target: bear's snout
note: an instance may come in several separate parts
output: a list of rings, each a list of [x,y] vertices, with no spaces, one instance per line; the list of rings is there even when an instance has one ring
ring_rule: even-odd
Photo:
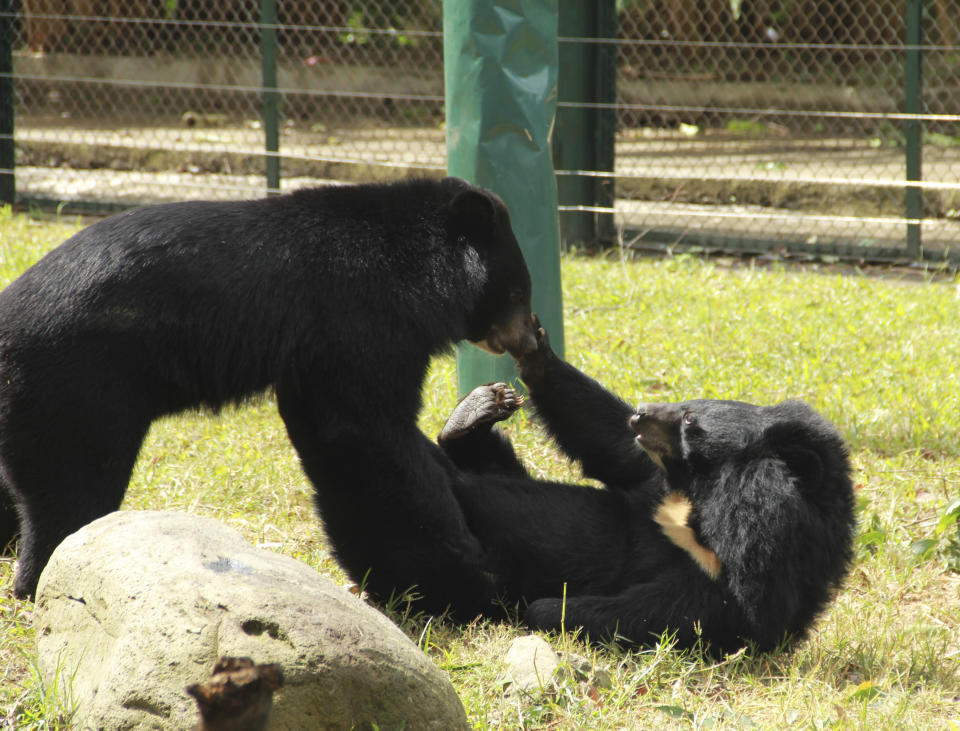
[[[679,430],[681,414],[680,408],[674,404],[652,404],[640,403],[637,408],[636,413],[628,419],[628,425],[636,434],[636,443],[652,456],[659,458],[673,458],[679,454]]]

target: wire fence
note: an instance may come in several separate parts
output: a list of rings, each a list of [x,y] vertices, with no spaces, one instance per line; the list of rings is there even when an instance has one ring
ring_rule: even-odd
[[[277,38],[272,50],[280,115],[276,159],[280,160],[282,190],[332,180],[379,179],[414,173],[441,174],[444,168],[442,49],[439,16],[425,16],[430,28],[395,31],[393,26],[421,21],[421,3],[407,7],[394,1],[382,7],[347,9],[344,4],[284,0],[274,23],[264,26],[260,2],[80,2],[65,0],[25,0],[15,18],[14,62],[18,193],[23,198],[90,202],[115,207],[182,198],[229,198],[259,196],[265,192],[264,109],[264,27]],[[107,7],[110,16],[92,12]]]
[[[677,0],[669,3],[635,3],[619,20],[617,103],[620,130],[617,141],[618,209],[622,218],[661,242],[686,239],[758,249],[783,247],[853,256],[867,250],[893,257],[948,253],[957,237],[960,214],[960,49],[956,45],[960,6],[951,0],[924,5],[918,2],[744,2],[736,17],[729,2]],[[909,77],[911,54],[923,64],[912,84]],[[909,45],[910,11],[916,11],[917,37]]]
[[[960,13],[959,0],[907,1],[918,9],[919,34],[908,44],[909,18],[902,1],[678,0],[662,3],[619,0],[616,37],[562,36],[561,45],[604,46],[615,50],[615,100],[577,105],[610,108],[616,119],[614,169],[558,169],[558,176],[612,180],[612,202],[561,207],[561,216],[586,208],[613,220],[636,245],[690,245],[889,258],[952,257],[960,226]],[[164,200],[249,197],[324,182],[445,174],[441,0],[312,2],[281,0],[275,18],[261,16],[261,3],[247,0],[23,0],[7,5],[12,34],[17,194],[23,201],[60,201],[106,209]],[[263,105],[277,101],[277,128],[272,131]],[[920,64],[911,90],[911,58]],[[277,85],[264,88],[272,66]],[[271,161],[280,175],[270,180]]]

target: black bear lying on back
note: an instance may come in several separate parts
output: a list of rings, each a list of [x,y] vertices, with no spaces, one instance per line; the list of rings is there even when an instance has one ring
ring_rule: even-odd
[[[805,404],[792,400],[769,408],[728,401],[701,400],[661,405],[643,405],[636,411],[554,355],[542,334],[539,349],[518,359],[540,418],[561,448],[606,488],[549,483],[531,479],[508,443],[491,425],[510,414],[520,400],[502,384],[477,388],[457,407],[440,436],[440,446],[457,468],[444,486],[455,495],[466,525],[486,551],[486,567],[500,596],[491,595],[489,585],[471,586],[452,573],[444,586],[418,587],[424,609],[437,612],[449,604],[458,617],[469,619],[476,610],[489,617],[503,617],[498,599],[509,606],[527,603],[524,621],[535,629],[582,628],[592,639],[648,644],[665,632],[675,633],[679,647],[692,647],[700,638],[712,652],[727,652],[752,642],[760,650],[771,650],[788,637],[802,637],[842,581],[849,565],[855,524],[853,495],[845,446],[833,428]],[[393,555],[369,555],[366,564],[346,563],[356,577],[369,571],[368,580],[385,568],[397,590],[418,583]],[[397,500],[419,487],[394,480]]]
[[[310,453],[321,429],[337,433],[343,414],[375,412],[384,425],[415,424],[423,378],[430,356],[464,338],[496,352],[520,352],[537,344],[530,316],[530,278],[503,203],[492,194],[451,177],[447,180],[319,188],[256,201],[178,203],[147,207],[108,218],[82,230],[31,267],[0,294],[0,485],[17,507],[21,539],[15,595],[31,596],[51,552],[68,533],[119,507],[144,436],[155,417],[193,407],[217,408],[273,388],[290,437],[301,455]],[[480,564],[483,551],[459,523],[434,521],[424,507],[440,510],[451,494],[427,488],[395,509],[402,523],[417,519],[420,530],[445,546],[450,562]],[[416,449],[417,435],[404,428],[391,430],[392,447],[380,458],[384,468]],[[17,529],[10,509],[0,517],[0,549]],[[322,478],[304,458],[304,467],[315,486]],[[390,544],[394,528],[386,525],[378,539]],[[363,500],[391,499],[372,493]]]

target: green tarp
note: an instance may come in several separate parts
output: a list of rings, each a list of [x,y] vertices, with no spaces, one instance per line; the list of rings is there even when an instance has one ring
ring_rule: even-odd
[[[533,278],[533,307],[550,335],[551,344],[560,355],[564,352],[556,185],[551,154],[551,138],[557,99],[558,51],[557,39],[558,0],[444,0],[444,50],[448,173],[495,191],[509,207],[514,230]],[[458,382],[462,395],[477,384],[514,379],[516,370],[509,356],[493,357],[470,346],[461,346],[457,354]]]

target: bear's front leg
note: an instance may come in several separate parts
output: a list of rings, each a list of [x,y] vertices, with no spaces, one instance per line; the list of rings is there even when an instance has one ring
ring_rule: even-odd
[[[525,624],[534,629],[546,631],[580,630],[593,641],[614,641],[623,646],[649,646],[658,643],[665,633],[671,635],[679,649],[691,648],[701,643],[712,652],[735,651],[745,644],[748,626],[736,601],[722,585],[710,578],[697,567],[692,565],[673,568],[655,580],[630,586],[618,594],[609,596],[587,595],[568,597],[565,604],[560,598],[542,598],[530,603],[524,617]]]
[[[635,435],[628,425],[628,420],[635,411],[632,407],[591,378],[557,356],[551,348],[547,334],[534,315],[534,325],[537,329],[538,348],[516,359],[521,378],[527,387],[538,419],[568,457],[581,463],[585,475],[603,482],[609,488],[637,487],[659,472],[653,462],[634,442]]]
[[[564,599],[556,598],[541,598],[530,603],[524,615],[524,623],[532,629],[549,632],[581,632],[593,642],[616,642],[623,645],[648,644],[653,640],[646,622],[638,623],[644,628],[640,635],[634,635],[632,631],[637,629],[636,614],[640,611],[637,606],[624,605],[617,597],[593,596],[581,596]]]

